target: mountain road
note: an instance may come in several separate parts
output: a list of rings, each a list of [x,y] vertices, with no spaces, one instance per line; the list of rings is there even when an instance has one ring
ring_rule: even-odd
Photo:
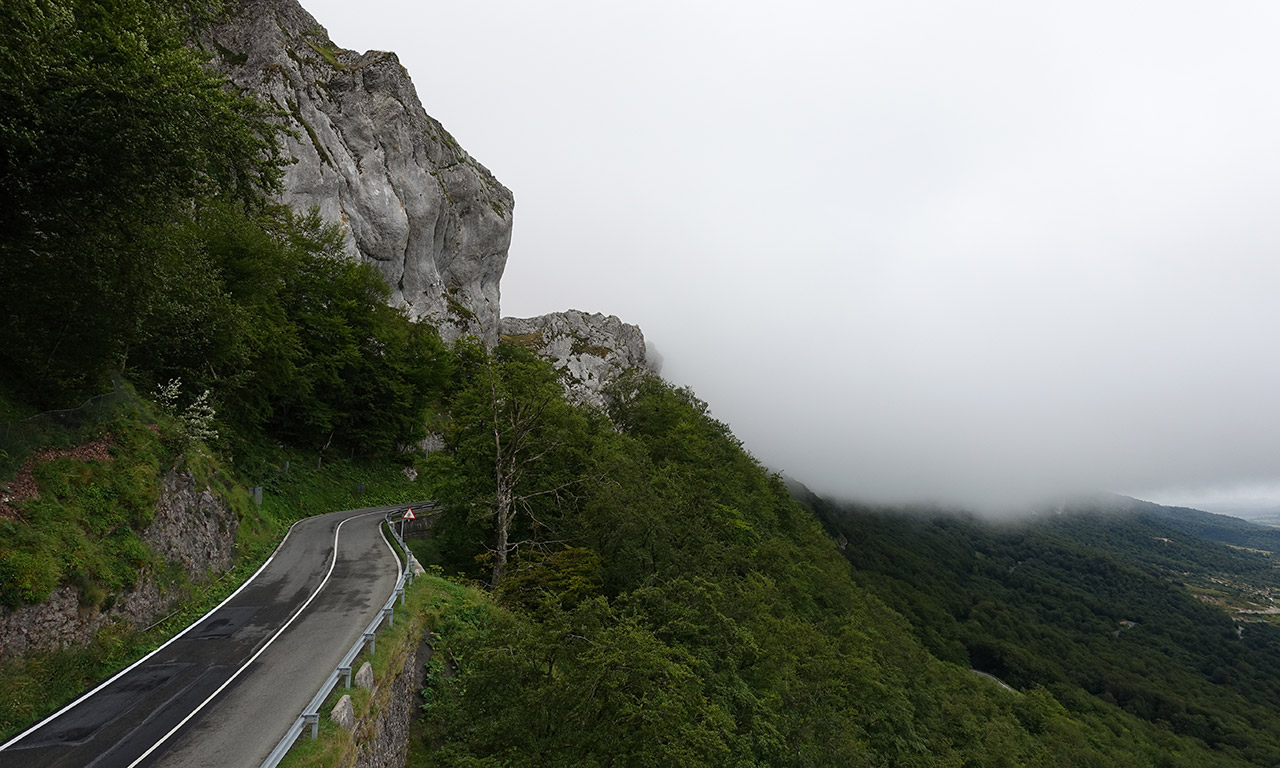
[[[44,721],[0,747],[0,768],[83,768],[132,768],[144,766],[258,766],[392,594],[400,569],[399,561],[378,527],[385,513],[401,506],[334,512],[298,522],[263,568],[224,603],[156,651]]]

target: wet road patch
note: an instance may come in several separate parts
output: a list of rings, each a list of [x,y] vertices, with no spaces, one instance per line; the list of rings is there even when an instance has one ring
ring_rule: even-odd
[[[192,640],[200,640],[221,639],[229,637],[248,623],[248,622],[263,606],[243,606],[241,607],[225,607],[219,610],[194,629],[186,638]]]

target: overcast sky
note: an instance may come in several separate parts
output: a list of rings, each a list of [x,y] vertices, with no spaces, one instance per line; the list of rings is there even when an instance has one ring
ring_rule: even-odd
[[[1251,499],[1280,497],[1280,356],[1274,339],[1280,323],[1280,4],[1180,2],[670,2],[302,0],[339,46],[394,51],[409,70],[426,109],[516,194],[514,237],[502,290],[504,315],[526,316],[570,308],[614,314],[639,325],[664,354],[666,378],[693,387],[760,460],[825,492],[878,500],[952,499],[980,503],[1100,488],[1169,503],[1246,492]]]

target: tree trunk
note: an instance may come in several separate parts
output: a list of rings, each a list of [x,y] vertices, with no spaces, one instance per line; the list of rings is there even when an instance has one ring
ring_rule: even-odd
[[[508,558],[510,527],[513,517],[511,513],[512,502],[511,489],[502,481],[501,474],[497,496],[497,526],[495,549],[495,563],[491,579],[490,587],[495,589],[500,580]]]
[[[512,492],[509,481],[503,467],[503,447],[499,425],[500,421],[499,402],[496,386],[492,352],[486,349],[486,362],[488,370],[493,419],[493,428],[495,452],[495,477],[497,532],[495,564],[491,579],[491,589],[496,587],[502,575],[507,559],[507,552],[509,544]]]

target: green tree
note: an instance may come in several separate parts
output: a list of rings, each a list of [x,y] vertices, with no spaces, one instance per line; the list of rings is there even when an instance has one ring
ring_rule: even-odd
[[[119,365],[134,338],[137,319],[156,295],[158,262],[164,256],[165,229],[189,218],[206,200],[223,197],[254,203],[279,180],[277,130],[262,105],[227,88],[223,77],[206,68],[200,54],[187,44],[191,17],[181,4],[164,0],[13,0],[0,7],[0,283],[4,291],[0,321],[8,367],[21,371],[36,392],[56,398],[98,385],[109,369]]]
[[[572,503],[585,479],[585,458],[592,428],[586,415],[565,402],[562,384],[551,366],[523,348],[501,343],[490,352],[475,342],[459,341],[456,354],[463,363],[463,383],[450,408],[451,425],[446,435],[449,453],[434,456],[433,469],[447,502],[455,509],[491,523],[493,536],[491,584],[498,584],[511,557],[520,546],[535,545],[553,531],[564,506]],[[524,530],[529,537],[521,539],[517,531]]]

